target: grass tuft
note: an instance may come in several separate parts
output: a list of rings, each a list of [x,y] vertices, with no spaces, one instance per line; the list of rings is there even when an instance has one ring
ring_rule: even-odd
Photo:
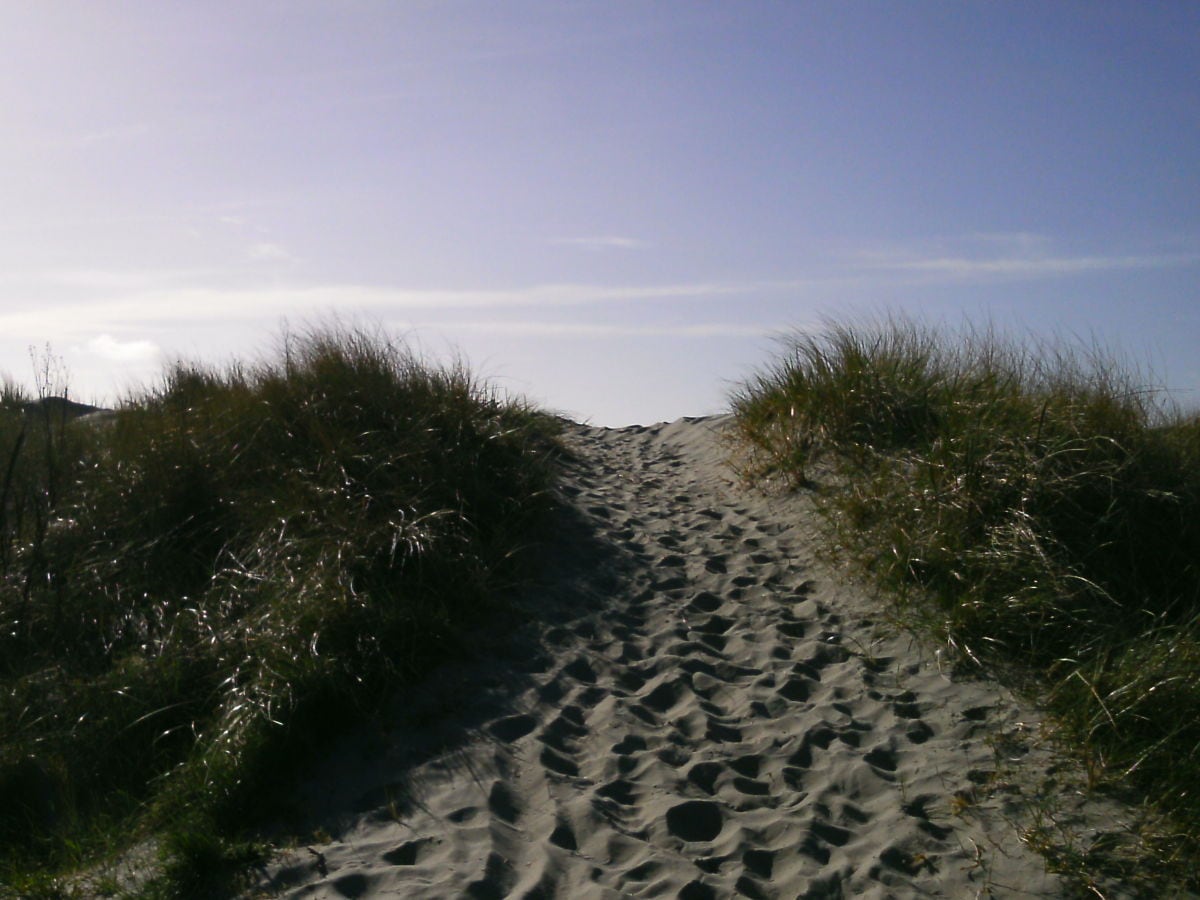
[[[11,384],[0,390],[0,767],[0,873],[13,885],[78,864],[89,834],[148,827],[168,832],[168,881],[180,895],[210,890],[203,878],[225,871],[212,860],[240,859],[240,829],[279,806],[290,775],[309,750],[372,710],[395,687],[456,652],[459,633],[494,608],[499,591],[515,579],[549,504],[554,420],[524,404],[504,398],[459,365],[434,368],[380,334],[335,327],[284,338],[273,361],[216,368],[182,362],[170,366],[157,386],[127,400],[105,421],[78,420],[68,403],[32,402]]]
[[[1159,836],[1160,863],[1193,887],[1200,884],[1200,616],[1200,417],[1180,413],[1123,361],[1098,347],[1015,341],[983,328],[948,334],[902,318],[873,323],[832,324],[820,334],[795,334],[775,361],[735,392],[733,407],[751,478],[781,477],[798,486],[810,482],[819,465],[834,476],[835,489],[817,492],[836,540],[896,596],[898,610],[970,659],[1018,675],[1051,708],[1072,748],[1086,761],[1096,783],[1131,788],[1154,804],[1173,824]]]

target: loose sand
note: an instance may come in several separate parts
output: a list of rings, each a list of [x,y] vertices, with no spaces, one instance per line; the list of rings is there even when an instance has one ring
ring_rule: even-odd
[[[1017,836],[1034,798],[1011,779],[1012,770],[1050,772],[1048,755],[1033,745],[1037,716],[991,682],[957,679],[908,636],[879,634],[879,605],[846,577],[816,560],[812,512],[805,497],[763,497],[737,484],[727,465],[719,418],[616,430],[573,426],[567,438],[579,457],[566,463],[562,492],[570,507],[547,554],[545,580],[523,600],[535,623],[489,645],[474,661],[438,673],[400,703],[388,733],[363,736],[333,756],[299,798],[317,841],[282,853],[263,871],[260,892],[295,898],[584,898],[1053,897],[1063,888]]]

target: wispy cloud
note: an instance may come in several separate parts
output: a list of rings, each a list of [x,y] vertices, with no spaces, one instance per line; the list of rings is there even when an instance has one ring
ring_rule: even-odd
[[[1027,232],[1009,233],[977,233],[916,243],[905,247],[893,247],[860,252],[853,256],[854,265],[861,271],[885,278],[895,276],[937,281],[978,282],[1055,278],[1109,271],[1175,268],[1200,264],[1200,251],[1168,253],[1065,253],[1057,249],[1053,240],[1044,235]]]
[[[644,241],[626,236],[606,235],[596,236],[558,237],[550,240],[551,244],[570,247],[590,251],[621,250],[636,250],[649,248],[650,244]]]
[[[595,304],[653,302],[689,302],[765,289],[763,284],[707,282],[620,286],[580,283],[546,284],[504,289],[416,289],[348,284],[333,284],[286,287],[186,287],[167,277],[156,287],[150,275],[93,272],[96,286],[105,286],[108,298],[81,302],[64,301],[61,305],[41,304],[36,308],[0,309],[0,332],[16,338],[42,340],[47,335],[78,340],[97,333],[119,333],[135,326],[142,329],[208,322],[229,323],[256,319],[319,315],[331,310],[350,310],[364,314],[385,315],[418,310],[435,311],[567,307]],[[112,291],[119,284],[127,284],[131,290]],[[87,285],[71,283],[73,290]]]
[[[249,284],[247,271],[123,270],[89,269],[48,273],[23,273],[18,281],[0,273],[0,332],[10,339],[87,341],[97,334],[118,335],[206,324],[228,325],[258,320],[320,316],[334,310],[379,317],[444,315],[456,312],[549,309],[622,304],[703,304],[714,299],[736,304],[869,300],[882,290],[938,284],[979,284],[1079,276],[1102,272],[1200,266],[1200,250],[1185,246],[1176,252],[1070,253],[1058,251],[1053,240],[1031,233],[981,234],[874,249],[816,262],[793,278],[672,281],[629,285],[582,282],[547,283],[491,288],[432,288],[354,283]],[[764,333],[767,329],[751,325],[695,325],[657,333],[653,327],[531,323],[516,325],[494,324],[493,330],[520,328],[526,333],[612,335],[668,333],[693,335]],[[251,246],[262,260],[287,258],[287,247],[266,241]]]
[[[298,258],[283,245],[277,242],[261,241],[250,246],[247,252],[250,259],[257,262],[295,262]]]
[[[897,261],[889,267],[896,270],[967,280],[979,278],[1031,278],[1054,277],[1105,271],[1135,269],[1158,269],[1194,265],[1200,262],[1200,254],[1175,254],[1171,255],[1089,256],[1056,256],[1032,258],[989,258],[943,257]]]
[[[151,341],[144,340],[122,341],[108,334],[101,334],[87,342],[86,347],[88,351],[108,360],[125,363],[130,362],[150,362],[158,360],[161,355],[161,349]]]

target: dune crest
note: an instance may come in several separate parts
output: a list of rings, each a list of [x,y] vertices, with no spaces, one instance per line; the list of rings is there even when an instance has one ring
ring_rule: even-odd
[[[572,425],[567,440],[578,455],[566,463],[562,489],[569,511],[550,549],[545,580],[523,599],[536,621],[461,667],[439,673],[405,699],[393,730],[343,750],[300,799],[329,840],[283,853],[265,870],[261,889],[283,897],[666,898],[900,896],[1058,896],[1062,887],[1014,829],[1029,800],[1018,784],[1004,783],[996,747],[1022,766],[1046,765],[1032,739],[1037,716],[993,683],[954,680],[905,636],[880,636],[872,625],[877,606],[814,558],[813,519],[803,497],[767,498],[738,486],[724,462],[723,417],[615,430]]]

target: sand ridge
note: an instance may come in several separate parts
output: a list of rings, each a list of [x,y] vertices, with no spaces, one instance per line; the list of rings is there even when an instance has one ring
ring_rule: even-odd
[[[473,663],[437,675],[406,698],[392,733],[346,755],[304,795],[326,839],[282,854],[264,870],[259,892],[291,898],[614,898],[1053,897],[1063,887],[1020,842],[1010,820],[1024,807],[1020,796],[978,802],[995,775],[999,737],[1012,757],[1032,752],[1019,740],[1037,720],[994,683],[955,680],[906,636],[880,637],[872,625],[878,606],[815,559],[812,514],[802,497],[762,497],[739,485],[725,462],[722,417],[616,430],[572,425],[567,439],[576,456],[564,463],[562,491],[570,511],[548,553],[546,579],[523,600],[537,621]]]

